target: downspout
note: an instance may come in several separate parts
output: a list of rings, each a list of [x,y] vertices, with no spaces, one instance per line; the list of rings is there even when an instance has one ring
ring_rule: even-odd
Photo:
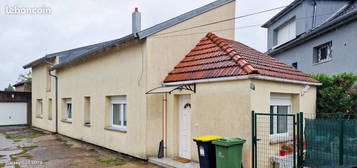
[[[55,133],[58,133],[58,77],[55,75],[51,74],[52,71],[50,70],[48,71],[49,75],[50,76],[55,78],[55,104],[56,102],[55,109],[55,114],[56,112],[55,116],[56,114],[55,119]]]
[[[164,145],[163,143],[164,149],[164,157],[168,156],[167,155],[167,93],[164,94],[163,105],[164,106],[163,113],[163,139]]]
[[[316,20],[316,13],[317,5],[316,0],[313,0],[313,8],[312,21],[312,25],[311,30],[315,28]]]
[[[48,70],[49,77],[50,76],[55,78],[55,114],[56,112],[55,121],[55,133],[58,133],[58,78],[57,76],[52,74],[52,72],[51,74],[52,70]],[[54,64],[46,60],[46,58],[43,60],[48,64],[52,66],[54,65]]]

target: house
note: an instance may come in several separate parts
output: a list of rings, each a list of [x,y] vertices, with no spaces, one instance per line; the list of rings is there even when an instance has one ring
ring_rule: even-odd
[[[305,74],[266,55],[233,40],[235,30],[219,31],[223,28],[234,28],[234,21],[221,22],[207,26],[199,26],[235,17],[235,0],[219,0],[150,28],[139,31],[138,26],[140,15],[137,9],[133,14],[133,33],[120,39],[47,55],[24,66],[26,68],[32,68],[33,78],[33,125],[37,127],[101,146],[139,158],[146,159],[157,155],[159,144],[163,140],[165,157],[179,157],[197,161],[197,150],[192,138],[198,136],[215,134],[227,137],[241,137],[249,140],[244,148],[244,167],[250,167],[251,153],[251,111],[266,113],[282,113],[315,112],[316,87],[319,83]],[[286,134],[291,133],[284,127],[274,123],[272,135],[278,134],[277,129]],[[270,162],[266,158],[266,165]]]
[[[345,72],[357,73],[357,69],[355,67],[357,60],[354,47],[357,43],[356,39],[357,35],[356,28],[357,30],[357,2],[354,0],[296,0],[268,21],[262,26],[268,30],[268,49],[267,54],[306,73],[318,73],[335,74]]]
[[[166,120],[165,125],[165,138],[167,142],[167,156],[176,156],[196,160],[198,156],[196,147],[191,137],[206,135],[219,135],[225,137],[240,137],[247,140],[244,150],[244,167],[250,167],[251,159],[251,111],[263,113],[283,113],[294,114],[300,112],[315,113],[316,86],[320,83],[305,74],[241,43],[220,37],[212,33],[208,33],[169,73],[163,80],[163,86],[149,91],[148,94],[164,94],[164,100],[168,103],[164,107]],[[269,135],[269,120],[267,120],[265,134],[272,137],[286,133],[292,134],[291,130],[283,124],[272,123],[274,129]],[[275,143],[272,153],[261,160],[258,167],[265,167],[270,164],[269,158],[277,153],[276,147],[280,143]],[[281,118],[280,123],[287,123],[292,121],[287,121]]]
[[[230,39],[234,39],[234,20],[203,26],[203,24],[229,19],[235,17],[235,0],[218,0],[141,31],[140,22],[140,13],[137,8],[132,16],[132,23],[133,33],[118,39],[50,54],[29,63],[23,67],[32,69],[32,109],[33,113],[32,122],[34,127],[58,133],[133,156],[144,159],[157,154],[159,144],[162,139],[163,95],[145,95],[147,91],[160,85],[167,74],[197,42],[208,32],[214,32],[223,37]]]
[[[15,86],[15,91],[30,92],[31,92],[31,81],[21,81],[23,82],[19,82],[13,85],[14,88]]]

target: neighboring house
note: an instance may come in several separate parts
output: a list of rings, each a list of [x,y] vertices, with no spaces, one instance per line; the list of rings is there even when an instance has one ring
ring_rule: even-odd
[[[165,107],[166,128],[167,150],[168,156],[179,156],[185,158],[197,160],[198,156],[196,146],[191,138],[206,135],[219,135],[225,137],[239,137],[248,140],[244,147],[244,167],[250,167],[251,159],[251,111],[263,113],[295,114],[299,112],[315,113],[316,87],[319,83],[305,74],[293,68],[238,42],[219,37],[214,34],[209,33],[172,69],[163,81],[163,86],[149,91],[148,94],[156,94],[171,93],[164,95],[167,103]],[[270,128],[268,120],[261,136],[271,137],[271,142],[259,142],[263,144],[271,144],[272,148],[271,155],[265,155],[258,163],[259,167],[267,167],[270,163],[270,157],[278,155],[279,138],[286,137],[292,140],[291,121],[286,118],[280,118],[279,123],[273,122]]]
[[[144,30],[140,30],[140,14],[137,9],[133,14],[133,33],[118,39],[60,52],[47,55],[24,66],[24,68],[32,68],[33,120],[33,126],[58,133],[140,158],[146,159],[150,156],[156,155],[162,138],[162,118],[163,108],[162,95],[145,95],[146,91],[161,85],[162,81],[167,74],[197,42],[208,32],[214,32],[228,39],[234,39],[234,28],[235,24],[233,20],[196,28],[192,27],[235,17],[235,0],[219,0]],[[230,29],[225,32],[221,29]],[[124,25],[128,24],[118,23]]]
[[[272,58],[233,40],[235,30],[223,31],[218,30],[234,27],[234,21],[223,22],[193,29],[192,27],[235,17],[235,0],[219,0],[207,5],[142,31],[138,28],[140,15],[136,10],[133,15],[133,33],[120,39],[47,55],[23,67],[32,69],[33,93],[33,126],[58,133],[140,158],[146,159],[157,154],[160,143],[163,139],[165,156],[198,160],[197,150],[192,137],[215,134],[227,137],[241,137],[249,140],[244,148],[244,167],[250,167],[251,157],[251,111],[266,113],[282,113],[315,112],[316,87],[319,83],[305,74]],[[286,125],[273,123],[271,136],[291,135],[287,128],[288,121],[281,119]],[[270,159],[266,158],[264,164],[268,164]]]
[[[31,81],[26,81],[22,82],[19,82],[12,86],[15,87],[15,91],[30,92],[31,92]]]
[[[11,91],[0,91],[0,126],[11,125],[31,125],[31,116],[32,112],[30,111],[32,110],[31,105],[31,92]]]
[[[350,72],[357,73],[356,62],[357,64],[357,56],[354,48],[357,44],[357,2],[354,0],[296,0],[263,25],[263,27],[268,29],[268,49],[267,54],[306,73],[318,73],[335,74],[345,72]]]

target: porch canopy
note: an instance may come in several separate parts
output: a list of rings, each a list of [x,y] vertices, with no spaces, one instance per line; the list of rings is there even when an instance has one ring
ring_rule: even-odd
[[[180,85],[168,86],[163,86],[152,89],[149,91],[145,93],[148,94],[158,94],[167,93],[171,94],[173,91],[178,90],[186,90],[191,91],[195,93],[196,91],[196,85],[194,84],[190,85],[184,84]]]

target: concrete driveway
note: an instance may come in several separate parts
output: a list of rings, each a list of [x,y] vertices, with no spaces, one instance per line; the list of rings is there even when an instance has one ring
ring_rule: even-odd
[[[118,167],[123,168],[161,168],[158,166],[153,165],[141,160],[124,155],[92,145],[65,137],[60,135],[56,135],[35,130],[28,127],[20,126],[12,126],[10,127],[0,127],[0,168],[4,167],[9,168],[87,168],[114,168]]]

